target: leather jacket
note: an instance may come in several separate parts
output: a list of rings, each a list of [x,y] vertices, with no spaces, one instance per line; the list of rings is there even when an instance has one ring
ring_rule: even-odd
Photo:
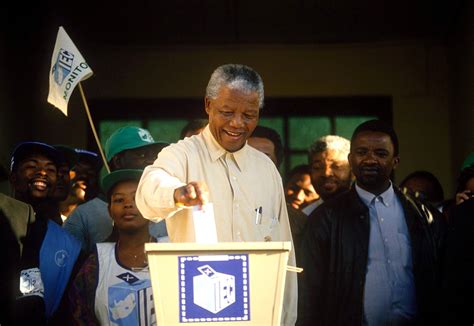
[[[332,199],[316,209],[309,217],[302,245],[303,273],[303,284],[301,288],[298,325],[362,325],[364,313],[364,291],[368,257],[370,224],[369,211],[359,197],[354,186],[351,190]],[[403,194],[394,187],[403,208],[412,246],[413,271],[415,282],[418,313],[416,322],[417,326],[426,324],[435,325],[438,321],[438,300],[440,277],[440,263],[441,251],[444,246],[446,227],[444,220],[437,211],[431,210],[419,202]]]

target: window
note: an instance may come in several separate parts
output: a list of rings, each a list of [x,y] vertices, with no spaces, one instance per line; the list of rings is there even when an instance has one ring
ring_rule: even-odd
[[[391,97],[374,97],[286,98],[267,98],[265,106],[261,113],[259,124],[275,129],[281,136],[285,150],[285,158],[280,171],[284,177],[289,170],[297,165],[307,163],[307,150],[314,140],[328,134],[336,134],[350,139],[353,131],[360,123],[371,119],[380,118],[392,124],[392,102]],[[199,118],[206,118],[202,99],[157,99],[155,100],[102,100],[91,101],[95,123],[98,129],[102,145],[114,130],[120,127],[132,125],[147,128],[156,140],[165,141],[172,143],[179,140],[181,130],[189,120]],[[90,148],[96,148],[93,137],[90,131],[89,142]],[[115,110],[108,110],[111,106]]]

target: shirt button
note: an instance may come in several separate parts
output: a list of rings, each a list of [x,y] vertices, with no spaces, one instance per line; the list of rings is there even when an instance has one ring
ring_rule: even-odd
[[[386,242],[388,242],[388,239],[386,238],[383,240]]]
[[[234,176],[232,176],[232,179],[234,180],[238,179]]]
[[[391,262],[390,258],[389,260],[388,258],[387,263],[390,264]]]
[[[237,207],[235,208],[239,208],[239,204],[234,205]]]
[[[240,231],[238,231],[236,232],[237,236],[240,236]]]
[[[381,222],[385,221],[384,220],[384,218],[380,218]]]

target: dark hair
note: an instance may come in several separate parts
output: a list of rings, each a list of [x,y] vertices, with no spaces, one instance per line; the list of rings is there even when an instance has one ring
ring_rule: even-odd
[[[462,191],[466,190],[466,186],[468,182],[471,178],[474,178],[474,166],[471,165],[471,166],[464,168],[461,172],[458,178],[458,184],[457,188],[456,193],[462,192]]]
[[[281,164],[283,159],[284,153],[284,151],[282,141],[280,136],[277,131],[271,128],[263,126],[257,126],[250,137],[256,137],[269,139],[274,145],[275,149],[275,154],[277,161],[277,166],[278,168]]]
[[[291,169],[286,178],[286,183],[288,183],[294,176],[298,175],[307,174],[311,175],[311,167],[307,164],[300,164]]]
[[[190,131],[194,131],[203,128],[208,124],[208,120],[206,119],[196,119],[189,121],[183,128],[181,131],[180,136],[181,139],[185,138],[185,135]]]
[[[444,192],[442,187],[439,181],[431,172],[421,170],[417,171],[411,173],[404,178],[400,184],[400,188],[403,188],[405,183],[407,183],[411,179],[419,178],[417,179],[423,179],[429,182],[431,186],[429,190],[428,188],[426,194],[426,199],[431,202],[440,202],[444,200]]]
[[[398,157],[399,151],[399,147],[398,138],[393,128],[388,124],[383,121],[374,119],[376,120],[370,120],[365,122],[361,124],[355,129],[351,138],[351,145],[355,139],[360,133],[368,131],[374,132],[378,132],[382,133],[387,134],[390,138],[394,147],[394,155]]]

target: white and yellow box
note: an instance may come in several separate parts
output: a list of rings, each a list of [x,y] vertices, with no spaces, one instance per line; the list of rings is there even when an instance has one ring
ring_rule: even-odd
[[[182,325],[191,323],[206,326],[235,325],[248,326],[259,325],[280,326],[282,306],[289,252],[291,248],[291,242],[274,242],[228,242],[214,244],[192,243],[147,243],[145,247],[148,256],[158,325]],[[207,278],[207,285],[197,282]],[[235,298],[230,286],[235,284]],[[213,301],[206,301],[200,296],[205,291],[205,299]],[[203,289],[209,285],[208,291]]]

